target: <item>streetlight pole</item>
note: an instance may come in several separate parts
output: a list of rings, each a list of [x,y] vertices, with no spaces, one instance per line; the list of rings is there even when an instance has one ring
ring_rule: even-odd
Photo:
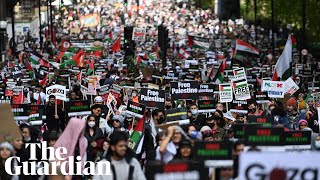
[[[274,34],[275,29],[274,26],[274,0],[271,0],[271,11],[272,25],[272,52],[273,58],[275,54],[274,50],[275,52],[275,47],[274,43],[275,45]]]

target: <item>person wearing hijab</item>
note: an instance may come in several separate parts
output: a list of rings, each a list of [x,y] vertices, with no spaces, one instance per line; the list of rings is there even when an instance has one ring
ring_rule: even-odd
[[[75,157],[80,156],[81,158],[81,165],[82,171],[84,168],[84,164],[86,160],[86,152],[87,146],[88,144],[85,136],[83,135],[85,134],[86,122],[81,120],[82,119],[75,118],[71,118],[68,123],[67,126],[53,147],[56,149],[60,147],[64,147],[66,149],[66,153],[62,154],[61,156],[62,158],[66,158],[66,160],[71,156]],[[74,176],[72,179],[80,179],[84,177],[78,176]],[[52,179],[52,178],[57,179],[55,178],[60,177],[63,175],[58,175],[56,176],[57,177],[53,176],[49,177]],[[65,178],[70,180],[72,176],[66,176]],[[67,166],[65,171],[69,172],[69,167]],[[76,167],[76,163],[70,166],[72,166]],[[57,172],[59,172],[58,170],[61,168],[57,167]]]

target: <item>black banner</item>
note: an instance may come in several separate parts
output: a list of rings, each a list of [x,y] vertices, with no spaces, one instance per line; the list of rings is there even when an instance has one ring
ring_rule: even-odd
[[[142,104],[146,105],[148,107],[155,107],[161,109],[165,108],[164,107],[165,101],[165,91],[163,90],[150,89],[142,88],[140,92],[139,102]]]
[[[184,81],[180,82],[171,82],[170,85],[171,89],[170,90],[171,94],[171,98],[174,100],[189,99],[198,99],[199,97],[198,88],[199,86],[197,81]]]
[[[214,91],[215,85],[213,84],[201,84],[199,87],[199,96],[203,96],[212,97],[214,96]]]
[[[261,92],[256,92],[254,93],[255,97],[257,103],[260,104],[268,103],[269,101],[268,93],[267,92],[263,92],[259,91]]]
[[[236,113],[244,113],[244,114],[248,113],[248,105],[247,101],[245,101],[233,100],[230,104],[230,111]]]
[[[193,153],[194,151],[194,158],[198,160],[231,160],[232,158],[232,144],[230,141],[220,142],[205,142],[201,141],[203,142],[196,142],[194,146]]]
[[[204,167],[204,165],[205,164],[192,161],[181,161],[171,162],[167,164],[165,164],[154,161],[155,162],[150,162],[146,168],[146,178],[149,180],[160,180],[158,179],[173,180],[189,179],[196,180],[204,180],[209,179],[209,172],[208,168]]]
[[[284,145],[284,129],[281,127],[259,127],[249,126],[245,128],[245,138],[247,145],[251,145],[270,146],[280,146]]]
[[[145,108],[145,105],[138,103],[136,103],[130,100],[129,102],[128,100],[127,110],[126,108],[126,113],[139,118],[142,118],[144,114],[146,106]]]
[[[235,123],[237,124],[233,124],[232,127],[234,135],[234,138],[240,139],[244,139],[245,137],[245,130],[248,126],[259,127],[262,125],[260,124],[249,124],[245,123],[241,124],[239,123]]]
[[[64,77],[60,76],[56,78],[56,84],[62,85],[67,87],[65,88],[68,89],[69,89],[69,81],[68,77]]]
[[[167,123],[168,122],[182,120],[183,120],[187,119],[187,109],[185,108],[176,108],[172,109],[169,109],[165,111]]]
[[[271,116],[260,116],[252,115],[248,115],[247,119],[248,123],[254,123],[267,125],[271,126],[273,123],[273,117]]]
[[[286,131],[288,132],[284,132],[285,140],[285,145],[310,145],[311,143],[311,136],[312,132],[310,131]]]
[[[70,117],[77,116],[81,116],[90,115],[91,113],[90,106],[90,102],[86,100],[79,100],[75,101],[69,101],[68,104],[68,116]]]
[[[214,112],[215,110],[215,106],[216,102],[213,100],[198,100],[198,105],[200,114],[201,113],[210,112]]]

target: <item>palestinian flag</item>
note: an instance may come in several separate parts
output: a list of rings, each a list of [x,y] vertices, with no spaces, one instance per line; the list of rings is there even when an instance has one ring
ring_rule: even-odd
[[[116,42],[114,44],[111,49],[112,49],[113,52],[116,52],[121,50],[121,46],[120,41],[122,39],[118,38]]]
[[[226,61],[224,61],[226,60],[222,61],[217,71],[215,72],[214,73],[214,68],[211,70],[210,77],[216,85],[217,84],[223,83],[224,79],[224,71],[226,67]]]
[[[92,73],[94,73],[94,65],[95,61],[93,60],[87,60],[90,61],[89,66],[89,68],[86,74],[88,75]]]
[[[14,68],[14,67],[13,63],[9,60],[8,61],[8,68]]]
[[[39,60],[43,57],[39,57],[34,54],[31,54],[30,58],[29,56],[29,61],[33,64],[39,64]]]
[[[275,66],[274,74],[273,75],[272,80],[275,81],[279,80],[280,77],[281,79],[282,80],[287,80],[292,74],[292,70],[291,66],[292,62],[292,42],[290,34],[289,36],[284,49]]]
[[[68,65],[72,65],[76,66],[77,65],[75,61],[71,59],[72,60],[67,60],[60,64],[60,66],[59,66],[61,69],[66,67]]]
[[[63,40],[62,42],[61,51],[63,52],[67,51],[67,49],[71,47],[71,43],[69,41]]]
[[[34,70],[29,62],[30,61],[26,61],[26,68],[32,78],[34,78]]]
[[[144,135],[145,123],[145,116],[143,116],[138,122],[131,135],[130,134],[130,139],[133,143],[133,150],[136,151],[141,139],[142,139],[143,135]]]
[[[232,89],[230,85],[231,84],[220,84],[219,88],[220,92],[230,92]]]
[[[81,85],[82,79],[82,69],[78,75],[77,74],[77,79],[80,83]]]
[[[85,52],[81,49],[80,49],[77,54],[75,54],[72,58],[74,62],[75,62],[78,67],[84,67],[84,62]]]
[[[113,34],[112,31],[110,31],[109,36],[104,39],[103,42],[111,42],[113,38]]]
[[[159,59],[160,58],[158,46],[157,45],[154,47],[154,51],[155,53],[157,58]]]
[[[250,53],[259,55],[259,50],[255,48],[249,44],[242,41],[238,39],[236,41],[236,47],[235,51],[243,51],[248,52]]]
[[[233,84],[233,89],[245,87],[249,86],[248,85],[246,80],[243,80],[245,81],[235,83],[234,81]]]
[[[100,50],[96,50],[93,55],[98,58],[101,58],[102,56],[102,52]]]
[[[71,57],[75,54],[68,52],[63,52],[61,51],[57,57],[56,60],[56,62],[59,62],[61,58],[67,57]]]
[[[210,44],[209,39],[205,38],[203,38],[192,36],[188,36],[189,47],[196,48],[208,49],[210,48]]]
[[[296,49],[297,44],[296,39],[293,35],[291,35],[292,47],[294,49]]]
[[[180,48],[179,52],[179,56],[184,59],[188,59],[190,56],[190,55],[184,48]]]
[[[43,78],[45,79],[39,80],[39,84],[42,88],[43,87],[46,85],[46,82],[48,78],[48,74],[45,74],[47,75]]]

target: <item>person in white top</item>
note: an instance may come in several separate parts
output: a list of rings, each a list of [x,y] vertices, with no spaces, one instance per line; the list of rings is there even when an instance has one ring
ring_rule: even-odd
[[[108,124],[106,119],[105,119],[101,117],[102,109],[102,105],[97,104],[93,104],[95,105],[91,106],[91,113],[99,118],[99,128],[103,130],[104,135],[106,135],[110,134],[111,130],[111,129]],[[86,121],[86,120],[88,116],[86,116],[81,119],[85,121]]]

